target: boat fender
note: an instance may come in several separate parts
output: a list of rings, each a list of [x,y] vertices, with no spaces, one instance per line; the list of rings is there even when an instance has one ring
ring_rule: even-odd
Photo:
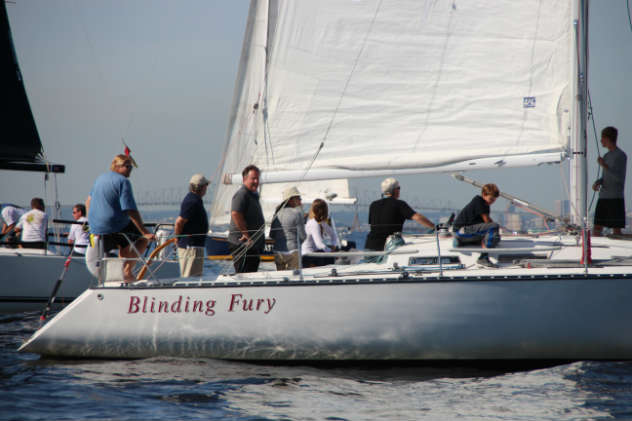
[[[98,235],[91,234],[89,244],[86,250],[85,256],[86,264],[88,270],[94,277],[99,278],[100,262],[100,256],[104,255],[100,250],[102,243]]]
[[[172,231],[161,228],[157,230],[155,234],[156,242],[156,247],[160,246],[167,242],[173,235]],[[176,250],[175,245],[170,245],[170,246],[163,248],[160,252],[158,256],[159,259],[164,260],[168,259],[176,255]]]

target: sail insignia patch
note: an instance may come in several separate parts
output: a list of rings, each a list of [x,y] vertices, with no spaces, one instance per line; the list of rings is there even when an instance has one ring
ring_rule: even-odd
[[[523,97],[523,108],[535,108],[536,106],[536,97]]]

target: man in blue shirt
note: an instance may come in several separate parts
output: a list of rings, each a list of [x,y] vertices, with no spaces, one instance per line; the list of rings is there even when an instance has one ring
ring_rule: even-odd
[[[205,255],[205,242],[208,229],[208,218],[203,204],[202,197],[206,194],[209,182],[203,174],[194,174],[190,180],[189,185],[189,193],[186,195],[181,204],[180,213],[175,222],[174,232],[177,237],[178,256],[180,267],[180,273],[182,277],[201,276],[203,271],[203,267]]]
[[[136,252],[143,253],[150,241],[154,240],[154,235],[147,230],[144,226],[142,218],[137,208],[129,179],[133,167],[131,157],[121,154],[113,159],[110,167],[111,171],[98,176],[86,202],[86,207],[88,211],[88,220],[91,233],[102,237],[104,244],[104,250],[108,251],[118,247],[120,257],[134,259],[139,257]],[[124,263],[123,268],[124,279],[127,284],[136,280],[132,272],[135,261],[129,260]]]

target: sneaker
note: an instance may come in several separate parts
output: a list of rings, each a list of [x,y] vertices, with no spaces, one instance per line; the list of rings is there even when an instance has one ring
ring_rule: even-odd
[[[490,258],[486,256],[484,257],[482,257],[477,260],[477,264],[483,266],[491,268],[494,268],[499,267],[488,259]]]

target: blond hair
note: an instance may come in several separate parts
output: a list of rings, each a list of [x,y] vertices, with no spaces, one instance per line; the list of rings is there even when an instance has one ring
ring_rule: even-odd
[[[127,164],[132,164],[132,161],[130,157],[124,154],[117,154],[112,161],[110,168],[111,172],[116,170],[116,168],[124,166]]]

